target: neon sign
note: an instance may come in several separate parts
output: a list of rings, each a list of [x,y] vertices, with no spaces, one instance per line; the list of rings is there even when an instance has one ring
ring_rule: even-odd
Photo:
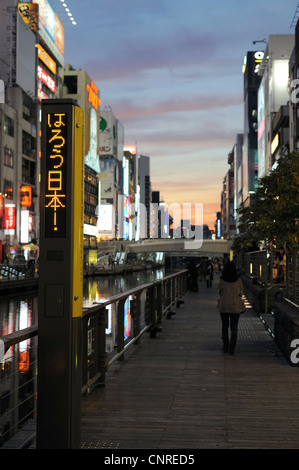
[[[66,167],[67,145],[67,115],[64,113],[47,113],[46,132],[46,171],[45,204],[45,236],[49,237],[66,238]]]
[[[13,235],[15,234],[16,214],[16,209],[15,204],[6,204],[5,207],[4,229],[4,231],[5,235]]]
[[[32,190],[31,186],[22,186],[20,189],[21,206],[24,207],[30,207],[32,203]]]
[[[98,89],[94,82],[91,82],[91,85],[87,84],[86,89],[89,95],[88,98],[88,100],[97,111],[98,106],[100,106],[101,102],[100,98],[98,96]]]
[[[38,77],[54,94],[56,89],[56,84],[54,80],[41,68],[43,67],[38,66]]]
[[[55,76],[56,73],[56,63],[44,49],[40,44],[36,44],[36,46],[38,49],[38,57],[50,70]]]

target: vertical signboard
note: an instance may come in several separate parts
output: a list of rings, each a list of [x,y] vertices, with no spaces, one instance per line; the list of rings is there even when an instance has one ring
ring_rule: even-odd
[[[39,299],[38,408],[38,421],[37,444],[39,448],[77,448],[80,444],[81,368],[80,363],[82,302],[83,298],[83,203],[84,189],[83,185],[84,169],[84,113],[75,101],[67,99],[42,101],[42,142],[41,165],[40,216],[40,257],[39,280]]]

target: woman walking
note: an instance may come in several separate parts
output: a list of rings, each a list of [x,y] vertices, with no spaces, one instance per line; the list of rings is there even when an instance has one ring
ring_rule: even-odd
[[[225,352],[229,352],[229,354],[234,354],[235,347],[237,339],[238,327],[240,314],[245,311],[245,305],[242,297],[243,295],[243,285],[236,268],[235,264],[231,261],[227,261],[224,266],[222,274],[219,283],[219,294],[218,307],[222,322],[222,328],[223,350]],[[229,325],[231,332],[231,336],[229,341]]]

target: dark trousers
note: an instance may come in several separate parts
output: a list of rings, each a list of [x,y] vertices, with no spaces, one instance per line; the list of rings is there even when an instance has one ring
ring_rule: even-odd
[[[238,329],[238,325],[240,316],[240,314],[230,313],[220,313],[222,322],[222,329],[223,349],[225,350],[229,349],[229,352],[234,352],[235,345],[236,345]],[[231,334],[230,341],[229,338],[229,327],[230,325]]]

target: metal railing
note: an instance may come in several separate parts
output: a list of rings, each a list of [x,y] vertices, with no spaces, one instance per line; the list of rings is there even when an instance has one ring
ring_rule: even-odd
[[[114,295],[104,301],[96,303],[89,307],[83,308],[82,319],[82,395],[88,393],[96,386],[105,384],[105,372],[117,361],[123,360],[126,352],[130,346],[138,343],[143,333],[148,332],[152,338],[161,330],[162,317],[171,318],[173,310],[187,290],[187,278],[188,270],[184,270],[177,273],[166,276],[156,281],[144,284],[119,294]],[[14,359],[15,365],[12,369],[11,357],[2,361],[0,372],[0,446],[20,430],[21,425],[36,414],[37,366],[37,350],[38,326],[34,325],[1,338],[6,353],[10,348],[14,348],[15,357],[23,348],[18,347],[25,341],[31,343],[30,348],[22,358]],[[23,394],[29,404],[24,407],[24,399],[18,400],[21,396],[20,385],[26,388]],[[19,367],[26,356],[25,368]],[[23,408],[27,408],[25,414]]]
[[[36,414],[36,402],[37,382],[36,378],[37,370],[37,325],[12,333],[1,338],[1,354],[5,354],[4,359],[0,358],[0,447],[7,441],[13,437],[30,419],[34,419]]]
[[[155,336],[160,329],[163,316],[170,317],[172,308],[184,294],[187,289],[187,269],[168,276],[162,279],[139,286],[120,294],[115,295],[106,300],[83,310],[83,325],[82,330],[83,334],[82,383],[82,393],[88,392],[93,386],[105,383],[105,371],[117,360],[123,360],[126,350],[140,339],[141,335],[148,331],[151,337]]]

